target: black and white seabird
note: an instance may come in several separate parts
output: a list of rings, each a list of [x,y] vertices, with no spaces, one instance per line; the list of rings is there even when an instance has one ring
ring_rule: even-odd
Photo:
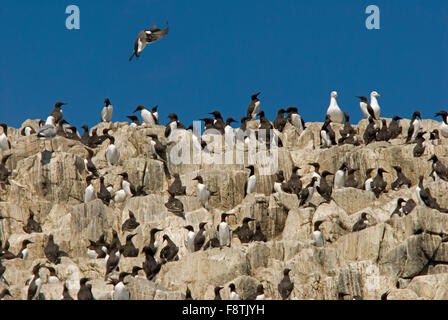
[[[312,236],[313,244],[317,247],[324,247],[325,241],[323,237],[323,235],[319,228],[320,228],[320,225],[324,222],[322,221],[316,221],[314,224],[314,230],[312,234]]]
[[[108,283],[108,284],[112,284],[114,286],[114,290],[111,293],[111,299],[114,300],[129,300],[130,298],[130,294],[126,286],[128,283],[125,282],[124,279],[131,274],[126,272],[121,272],[119,275],[119,279],[111,279]]]
[[[366,171],[366,178],[364,182],[364,190],[369,191],[373,190],[372,189],[372,187],[373,177],[372,179],[371,174],[375,169],[373,168],[368,168]]]
[[[64,124],[69,124],[66,120],[61,118],[57,123],[57,127],[56,134],[57,136],[66,137],[67,135],[64,129]]]
[[[222,116],[220,112],[218,111],[214,111],[210,113],[209,114],[213,115],[215,119],[214,118],[213,124],[213,128],[217,130],[223,135],[225,134],[225,124]]]
[[[306,129],[305,123],[303,119],[298,113],[298,109],[295,107],[288,107],[286,110],[287,115],[288,113],[288,121],[297,129],[302,131]]]
[[[185,295],[185,300],[195,300],[192,298],[192,294],[188,286],[187,287]]]
[[[112,117],[113,111],[113,107],[110,101],[107,97],[104,102],[105,104],[101,112],[101,118],[102,122],[110,122]]]
[[[353,232],[357,232],[366,229],[369,225],[369,223],[367,217],[367,213],[363,212],[360,217],[359,219],[354,225],[352,229]]]
[[[86,182],[87,186],[84,193],[84,203],[88,203],[89,202],[97,199],[96,193],[94,188],[91,182],[92,180],[96,179],[96,177],[92,175],[86,177]]]
[[[355,173],[360,170],[357,168],[349,168],[345,179],[345,187],[350,188],[358,188],[358,182],[355,176]]]
[[[111,200],[112,200],[112,195],[104,183],[104,178],[102,175],[100,178],[100,190],[97,194],[97,198],[101,200],[102,200],[103,203],[108,206],[109,205]]]
[[[5,297],[8,296],[12,297],[12,295],[9,290],[5,288],[6,289],[3,289],[0,293],[0,300],[4,300]]]
[[[49,262],[50,262],[57,265],[57,264],[61,263],[61,259],[60,258],[64,256],[68,258],[68,254],[63,251],[59,250],[59,246],[55,243],[54,242],[54,238],[50,233],[47,244],[44,249],[44,251],[45,255]]]
[[[235,140],[235,130],[231,125],[231,123],[236,123],[237,121],[232,118],[227,118],[225,124],[224,132],[226,137],[226,141],[229,140],[232,142],[232,146],[235,143],[234,138]]]
[[[199,229],[195,236],[194,241],[194,250],[195,252],[200,250],[204,244],[206,239],[206,235],[205,226],[207,223],[205,222],[201,222],[199,226]]]
[[[419,131],[420,131],[421,125],[421,115],[419,111],[415,111],[413,114],[408,131],[407,136],[406,143],[414,143]]]
[[[430,132],[430,136],[429,140],[432,141],[438,140],[440,139],[439,130],[435,129],[434,130]]]
[[[391,189],[395,191],[398,191],[402,186],[406,186],[409,188],[410,188],[412,184],[410,180],[403,174],[402,169],[400,166],[392,166],[392,168],[396,171],[397,177],[397,178],[391,185]]]
[[[237,294],[235,284],[233,283],[232,282],[229,286],[230,290],[229,299],[232,300],[241,300],[240,296]]]
[[[430,192],[429,188],[424,188],[423,183],[423,176],[419,176],[419,183],[416,189],[416,194],[417,198],[421,204],[422,205],[429,208],[438,210],[439,211],[444,213],[448,213],[448,209],[442,208],[440,206],[435,198],[433,198]]]
[[[440,133],[444,138],[448,138],[448,112],[442,110],[434,116],[438,117],[436,116],[441,116],[442,118],[442,123],[440,127]]]
[[[156,260],[154,256],[157,253],[150,247],[152,246],[145,246],[142,251],[142,253],[144,253],[146,257],[144,262],[142,266],[148,280],[153,280],[160,271],[162,266],[162,264]]]
[[[398,116],[395,115],[392,119],[391,123],[389,125],[389,129],[390,139],[395,139],[399,137],[401,135],[402,131],[402,127],[401,127],[399,122],[402,118]]]
[[[6,152],[10,151],[11,147],[11,144],[9,140],[7,135],[8,133],[8,128],[7,124],[3,123],[0,125],[3,129],[3,131],[1,135],[0,136],[0,152]]]
[[[39,263],[33,267],[33,277],[27,291],[27,300],[39,300],[41,287],[43,283],[39,273],[41,267],[44,267]]]
[[[9,285],[8,281],[4,278],[4,273],[6,272],[6,268],[2,263],[2,259],[0,259],[0,280],[4,282],[8,287]],[[1,247],[2,245],[0,240],[0,242],[0,250],[1,252]]]
[[[253,94],[251,97],[252,100],[248,108],[247,113],[247,119],[250,120],[255,120],[258,115],[258,114],[260,111],[260,101],[258,98],[258,97],[261,93],[260,91],[259,93]]]
[[[184,207],[182,201],[176,198],[174,194],[168,191],[169,195],[168,201],[169,202],[165,203],[165,207],[169,210],[168,211],[185,220],[187,220],[186,219],[184,211]]]
[[[252,240],[257,242],[258,241],[267,242],[267,238],[264,234],[261,228],[261,224],[258,220],[256,223],[256,230],[252,239]]]
[[[377,170],[377,174],[376,176],[373,180],[371,186],[372,186],[372,190],[377,198],[379,198],[381,194],[381,193],[385,192],[385,191],[387,184],[384,180],[383,177],[383,173],[389,173],[382,168],[380,168]]]
[[[182,185],[182,182],[178,173],[174,173],[173,175],[174,179],[173,183],[169,186],[168,190],[176,196],[185,196],[186,194],[186,187]]]
[[[34,134],[36,134],[36,132],[34,128],[30,126],[28,126],[24,127],[21,131],[21,135],[24,136],[30,136]]]
[[[436,181],[440,179],[441,179],[448,182],[448,170],[446,166],[441,162],[435,154],[427,161],[432,161],[432,166],[431,166],[433,171],[432,174],[434,178]]]
[[[187,225],[189,226],[182,227],[184,228],[188,231],[186,240],[185,241],[185,246],[190,253],[195,252],[194,241],[195,236],[194,229],[191,225]]]
[[[381,109],[377,100],[377,97],[380,97],[380,94],[375,91],[371,92],[370,96],[371,102],[370,100],[370,105],[374,112],[375,118],[379,120],[381,115]]]
[[[325,172],[322,172],[322,176],[320,180],[320,182],[316,187],[316,189],[321,196],[325,201],[325,202],[329,203],[332,199],[331,194],[332,196],[332,189],[326,180],[326,177],[330,175],[333,175],[333,173],[327,171],[323,171]]]
[[[160,252],[160,258],[162,259],[163,263],[172,261],[176,261],[179,260],[178,254],[179,250],[179,248],[170,238],[167,234],[163,234],[163,242],[166,240],[167,244]]]
[[[131,276],[135,278],[138,277],[138,274],[140,270],[143,270],[143,268],[136,266],[135,265],[132,269],[132,271]]]
[[[163,231],[163,229],[153,228],[150,231],[150,241],[148,245],[154,252],[155,255],[157,251],[159,246],[157,241],[156,240],[156,234],[159,232]]]
[[[413,199],[409,199],[403,207],[402,210],[405,215],[406,215],[410,214],[417,205]]]
[[[151,138],[151,144],[153,153],[156,157],[156,159],[162,161],[164,168],[165,173],[168,179],[171,179],[171,177],[168,166],[167,151],[167,146],[162,144],[159,140],[157,135],[155,134],[148,134],[147,136]]]
[[[55,137],[56,137],[57,133],[55,126],[55,119],[53,116],[49,116],[45,124],[39,130],[37,136],[38,138],[47,139],[51,139]]]
[[[26,234],[37,233],[41,233],[42,231],[42,229],[39,223],[34,220],[34,213],[30,208],[29,211],[29,217],[27,223],[23,228],[24,232],[28,233]]]
[[[281,193],[285,191],[282,188],[283,185],[287,185],[286,184],[283,171],[284,170],[280,170],[277,174],[276,172],[276,181],[274,182],[273,191],[275,193]]]
[[[238,237],[241,243],[248,243],[252,241],[254,236],[254,231],[250,228],[249,223],[253,221],[255,221],[255,219],[247,217],[245,217],[242,222],[242,226],[237,227],[234,232]]]
[[[300,168],[296,166],[293,166],[290,178],[282,187],[283,190],[288,193],[297,195],[299,197],[300,193],[302,190],[302,185],[301,176],[298,174],[298,170],[300,170]],[[320,174],[319,177],[320,179]]]
[[[137,257],[139,253],[139,251],[135,246],[132,241],[132,238],[136,236],[138,234],[131,234],[126,237],[126,242],[124,246],[123,245],[123,250],[122,255],[125,257]]]
[[[88,153],[88,155],[86,159],[84,159],[84,162],[86,171],[90,173],[96,177],[99,177],[99,174],[97,169],[92,160],[94,154],[93,150],[89,149],[90,148],[85,148]]]
[[[176,131],[178,128],[179,123],[177,114],[173,113],[171,113],[167,116],[170,120],[167,124],[165,129],[164,136],[169,140]],[[209,124],[212,128],[213,123],[213,119],[210,118],[206,118],[209,119]],[[207,129],[208,128],[204,129],[207,130]]]
[[[47,279],[47,283],[52,284],[57,284],[61,282],[57,275],[56,270],[55,268],[46,266],[45,268],[50,272]]]
[[[279,132],[283,132],[284,129],[287,123],[287,118],[285,118],[285,113],[286,111],[282,108],[278,110],[278,111],[276,119],[275,119],[273,124],[275,129],[279,131]]]
[[[253,165],[249,165],[251,166],[245,167],[250,170],[250,174],[248,178],[245,183],[244,188],[244,197],[245,197],[249,194],[254,193],[256,190],[256,186],[257,178],[255,174],[255,169]]]
[[[329,107],[326,114],[330,119],[332,122],[337,123],[343,124],[344,118],[343,112],[342,111],[338,105],[336,98],[338,97],[338,93],[336,91],[332,91],[334,92],[331,92],[331,98]]]
[[[62,111],[62,109],[61,109],[63,105],[67,105],[67,103],[60,102],[56,102],[55,106],[53,110],[50,114],[54,119],[54,122],[57,123],[61,120],[63,116]]]
[[[127,172],[125,172],[120,174],[121,177],[122,175],[122,184],[121,182],[122,188],[126,194],[127,197],[132,197],[136,196],[136,191],[134,185],[129,181],[129,177]]]
[[[116,230],[112,229],[112,238],[109,249],[112,251],[119,250],[121,247],[121,243],[118,234]]]
[[[415,139],[416,144],[413,150],[413,156],[416,158],[420,157],[424,154],[426,147],[424,143],[425,143],[425,138],[423,137],[426,132],[419,132],[417,135],[417,137]]]
[[[64,282],[63,287],[62,299],[60,300],[75,300],[71,296],[69,292],[69,290],[66,282]]]
[[[220,286],[216,286],[214,289],[214,291],[215,295],[214,300],[222,300],[220,293],[220,289],[221,290],[224,288]]]
[[[397,199],[397,205],[393,212],[392,211],[391,218],[395,215],[399,216],[397,217],[402,217],[404,215],[403,208],[407,201],[402,198],[398,198],[400,199]]]
[[[144,123],[150,126],[150,127],[154,127],[156,125],[154,117],[151,111],[141,105],[139,105],[134,111],[134,113],[138,111],[141,111],[141,115],[143,123]]]
[[[132,61],[132,59],[135,55],[137,59],[139,58],[141,53],[145,48],[147,45],[152,43],[161,39],[168,34],[169,28],[168,21],[167,23],[167,27],[161,31],[154,23],[151,29],[145,29],[140,32],[134,43],[134,50],[132,55],[129,59],[129,61]]]
[[[283,271],[284,278],[283,276],[283,278],[279,284],[278,286],[278,290],[283,300],[287,300],[290,296],[293,290],[294,286],[290,279],[289,274],[291,270],[287,268]]]
[[[4,247],[3,248],[3,252],[0,252],[0,259],[11,260],[18,258],[19,257],[9,251],[10,245],[9,241],[7,240]]]
[[[104,281],[106,281],[109,275],[118,270],[118,268],[121,256],[125,248],[120,246],[120,248],[113,248],[106,262],[106,269]]]
[[[218,235],[220,246],[226,246],[230,247],[232,236],[232,231],[231,231],[229,226],[226,221],[227,216],[235,216],[235,214],[222,213],[221,216],[221,221],[219,225],[218,226]]]
[[[118,149],[115,145],[115,139],[114,137],[109,135],[107,138],[109,139],[110,143],[107,149],[106,150],[105,155],[108,166],[114,166],[119,165],[120,155],[120,153]]]
[[[351,126],[350,121],[350,117],[348,113],[344,112],[345,122],[344,120],[344,125],[343,129],[339,131],[342,137],[345,137],[350,135],[351,134],[356,134],[356,130]]]
[[[122,228],[122,230],[123,232],[128,231],[132,231],[137,228],[140,224],[139,221],[138,223],[133,212],[129,210],[129,214],[128,212],[129,218],[123,223]]]
[[[368,102],[367,97],[363,96],[358,96],[356,97],[360,99],[360,107],[362,112],[364,116],[364,119],[368,119],[370,117],[374,117],[374,113],[373,110]]]
[[[80,279],[80,288],[77,295],[77,299],[80,300],[95,300],[93,295],[92,292],[92,285],[90,284],[86,284],[90,279],[85,277]]]
[[[130,125],[130,126],[135,128],[136,127],[140,126],[141,124],[137,116],[131,115],[132,116],[128,116],[126,117],[132,121]]]
[[[18,254],[17,253],[17,258],[19,258],[25,260],[27,259],[29,255],[29,251],[27,247],[29,244],[33,244],[34,243],[27,239],[22,241],[22,245],[20,250]]]
[[[382,127],[378,132],[376,136],[376,141],[383,141],[388,142],[390,139],[390,134],[387,125],[386,119],[382,119]]]
[[[321,129],[320,134],[320,143],[322,148],[329,148],[334,145],[336,145],[335,134],[334,130],[332,129],[331,124],[332,120],[331,120],[329,115],[327,115],[326,119]]]
[[[312,179],[310,183],[300,192],[300,197],[301,201],[300,202],[300,206],[306,206],[304,207],[310,206],[310,202],[312,198],[314,191],[314,186],[317,180],[317,178],[316,177],[312,177]]]
[[[367,145],[376,140],[377,133],[378,133],[380,129],[378,127],[374,121],[375,120],[371,117],[368,118],[369,123],[364,132],[363,137],[364,143]]]
[[[333,186],[335,190],[337,189],[341,189],[345,187],[345,178],[348,167],[346,163],[344,162],[334,175],[334,182]]]
[[[204,183],[202,176],[198,175],[192,180],[194,181],[198,181],[197,188],[197,196],[203,206],[207,209],[209,208],[208,204],[211,194],[211,192],[209,191]]]

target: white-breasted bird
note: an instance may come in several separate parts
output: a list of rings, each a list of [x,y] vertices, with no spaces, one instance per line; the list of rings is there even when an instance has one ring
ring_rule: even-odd
[[[8,126],[4,123],[0,124],[0,125],[3,129],[3,131],[1,135],[0,136],[0,152],[6,152],[10,150],[11,148],[11,144],[9,140],[7,135],[8,133]]]
[[[331,98],[329,107],[327,111],[327,114],[332,122],[343,124],[344,120],[344,116],[342,111],[338,105],[336,98],[338,97],[338,93],[336,91],[332,91],[334,92],[331,92]]]
[[[120,153],[116,146],[115,145],[115,138],[109,135],[106,137],[109,139],[110,143],[107,149],[106,150],[105,156],[108,164],[110,166],[115,166],[119,164],[120,154]]]
[[[151,127],[154,127],[156,124],[154,116],[150,110],[141,105],[140,105],[135,109],[134,113],[138,111],[142,111],[141,112],[142,121]]]
[[[86,180],[87,186],[84,193],[84,203],[87,203],[96,199],[97,199],[96,193],[94,188],[91,182],[95,177],[91,175],[89,176],[87,176]]]
[[[130,62],[135,55],[137,59],[139,58],[141,53],[145,48],[147,45],[159,40],[168,34],[169,28],[168,21],[167,23],[167,27],[163,30],[159,30],[154,23],[151,29],[145,29],[140,32],[134,43],[134,50],[132,55],[129,59]]]
[[[373,110],[375,115],[375,119],[380,119],[381,111],[380,105],[379,104],[377,100],[377,97],[380,97],[380,93],[379,95],[376,91],[372,91],[370,95],[370,100],[371,98],[370,104]]]
[[[209,207],[208,204],[209,198],[210,200],[211,193],[208,189],[204,183],[202,176],[199,175],[192,180],[198,181],[197,188],[197,196],[199,199],[201,203],[206,209]]]
[[[234,214],[222,213],[221,216],[221,221],[218,227],[218,236],[219,242],[221,246],[230,246],[231,241],[232,237],[232,231],[231,231],[229,226],[226,221],[226,218],[231,215],[235,216]]]
[[[333,186],[335,190],[337,189],[341,189],[345,187],[345,175],[348,168],[346,164],[347,163],[343,163],[339,169],[335,174],[334,179],[334,186]]]
[[[187,235],[187,239],[185,241],[185,245],[187,249],[190,253],[193,253],[195,251],[194,248],[194,239],[195,237],[194,228],[190,225],[183,227],[188,231]]]
[[[112,117],[113,111],[113,107],[110,101],[107,97],[104,102],[105,102],[105,106],[103,108],[101,112],[101,120],[104,122],[110,122]]]
[[[245,197],[249,194],[254,193],[256,189],[256,186],[257,178],[255,174],[255,169],[253,165],[251,165],[245,168],[250,169],[250,174],[244,186],[244,197]]]

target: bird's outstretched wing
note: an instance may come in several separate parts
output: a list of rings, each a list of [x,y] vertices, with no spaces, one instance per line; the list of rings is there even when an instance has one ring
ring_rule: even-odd
[[[162,30],[156,28],[151,29],[151,33],[149,34],[147,34],[147,41],[149,42],[153,42],[159,40],[168,34],[169,28],[168,23],[166,29]]]

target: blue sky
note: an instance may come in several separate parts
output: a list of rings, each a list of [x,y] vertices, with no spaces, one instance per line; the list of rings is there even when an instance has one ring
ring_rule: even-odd
[[[1,2],[0,19],[2,49],[0,55],[0,120],[18,128],[25,119],[47,118],[56,101],[69,102],[63,113],[71,124],[79,127],[83,124],[94,125],[99,121],[104,98],[109,97],[115,108],[112,121],[127,121],[126,117],[140,104],[150,107],[159,105],[161,123],[166,124],[168,112],[176,112],[186,125],[216,109],[221,110],[225,118],[231,116],[238,120],[245,114],[251,94],[261,91],[262,107],[270,120],[274,120],[278,107],[297,106],[305,121],[323,121],[332,90],[338,91],[340,108],[349,113],[354,123],[363,117],[356,96],[365,95],[376,89],[381,95],[382,116],[391,117],[395,114],[410,118],[414,110],[419,109],[424,118],[432,118],[437,111],[448,108],[448,0],[419,1],[415,0],[360,1],[346,0],[331,1],[273,0],[218,1],[214,0],[123,0],[117,1],[95,0],[15,0]],[[166,38],[146,48],[139,60],[129,63],[134,41],[140,30],[151,26],[152,22],[164,29],[167,20],[170,25],[170,33]],[[369,30],[365,27],[366,7],[371,4],[378,5],[381,15],[381,30]],[[65,8],[73,4],[79,6],[81,14],[81,30],[67,30]]]

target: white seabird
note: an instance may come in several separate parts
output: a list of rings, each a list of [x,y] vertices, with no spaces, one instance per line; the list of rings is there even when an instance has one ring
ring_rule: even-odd
[[[344,120],[344,116],[342,111],[339,107],[336,98],[338,97],[338,93],[336,91],[332,91],[334,92],[331,92],[331,98],[330,105],[327,111],[327,114],[330,118],[332,122],[343,124]]]

